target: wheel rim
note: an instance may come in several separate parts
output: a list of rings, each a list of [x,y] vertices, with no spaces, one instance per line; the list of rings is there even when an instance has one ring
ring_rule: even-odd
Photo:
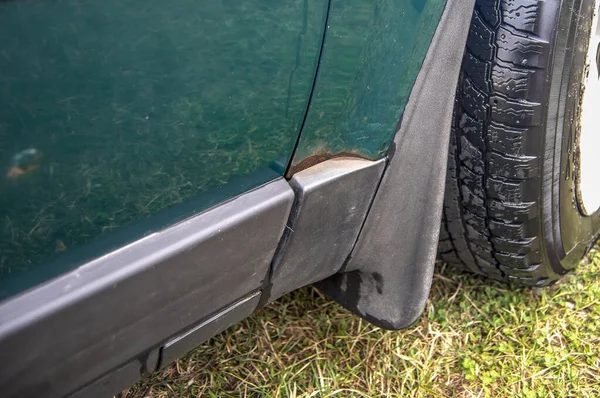
[[[580,132],[579,143],[579,177],[577,183],[577,193],[579,205],[584,214],[590,215],[596,212],[600,207],[600,103],[600,28],[599,23],[600,3],[596,1],[593,23],[591,27],[589,45],[586,63],[587,67],[581,106]]]

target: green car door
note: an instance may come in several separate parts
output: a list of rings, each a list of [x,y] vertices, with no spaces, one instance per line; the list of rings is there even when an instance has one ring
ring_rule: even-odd
[[[218,1],[178,0],[168,2],[153,0],[32,0],[0,2],[0,151],[0,294],[2,299],[41,282],[282,175],[290,159],[307,108],[325,28],[328,0],[252,0]]]

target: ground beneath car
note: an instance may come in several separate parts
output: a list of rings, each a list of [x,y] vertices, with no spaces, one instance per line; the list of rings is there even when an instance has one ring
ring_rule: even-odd
[[[458,396],[587,397],[600,396],[600,358],[596,350],[600,343],[600,246],[596,246],[575,272],[550,288],[509,290],[506,286],[453,270],[439,263],[425,313],[415,327],[399,332],[384,331],[369,324],[325,298],[312,288],[305,288],[270,305],[247,320],[216,337],[158,375],[149,377],[122,393],[121,397],[274,396],[360,396],[365,397],[394,396]]]

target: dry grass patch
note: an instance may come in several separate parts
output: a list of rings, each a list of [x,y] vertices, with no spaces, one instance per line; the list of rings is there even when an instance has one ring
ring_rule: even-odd
[[[302,289],[274,303],[200,347],[161,373],[147,378],[121,394],[123,398],[144,397],[250,396],[255,397],[382,397],[600,397],[600,253],[596,248],[575,272],[567,276],[563,282],[546,289],[517,289],[449,269],[439,263],[425,313],[413,327],[399,332],[386,331],[373,326],[348,312],[312,288]]]

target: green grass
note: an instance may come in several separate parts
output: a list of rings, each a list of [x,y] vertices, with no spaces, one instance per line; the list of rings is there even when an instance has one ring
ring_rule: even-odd
[[[552,287],[544,289],[518,289],[453,270],[438,264],[430,297],[423,315],[412,328],[396,332],[379,329],[351,314],[312,288],[304,288],[272,304],[198,348],[161,373],[148,377],[122,393],[122,398],[145,397],[249,396],[264,397],[392,396],[441,397],[600,397],[600,253],[597,248],[585,259],[577,270]]]

